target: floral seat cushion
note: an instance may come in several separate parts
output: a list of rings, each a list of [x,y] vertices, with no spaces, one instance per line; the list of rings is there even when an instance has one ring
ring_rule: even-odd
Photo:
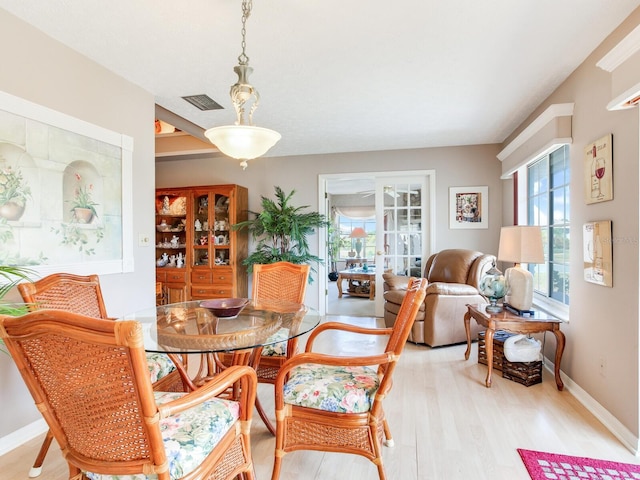
[[[379,378],[375,370],[370,367],[341,367],[307,364],[292,369],[288,382],[284,386],[284,402],[293,405],[340,413],[363,413],[370,410],[374,396],[379,386]]]
[[[263,347],[262,352],[262,356],[286,356],[287,350],[287,341],[289,337],[289,332],[287,328],[281,328],[276,332],[269,337],[265,343],[269,343]],[[276,342],[278,343],[271,343]]]
[[[168,460],[171,480],[178,479],[190,472],[201,463],[230,428],[239,418],[239,403],[221,399],[213,399],[183,412],[161,420],[160,425],[161,432]],[[158,476],[141,474],[127,475],[106,475],[87,472],[87,477],[92,480],[155,480]],[[176,399],[186,394],[181,392],[154,392],[157,404],[162,404]]]
[[[172,360],[166,354],[160,353],[146,353],[148,367],[152,384],[156,382],[170,373],[175,370],[175,366]]]

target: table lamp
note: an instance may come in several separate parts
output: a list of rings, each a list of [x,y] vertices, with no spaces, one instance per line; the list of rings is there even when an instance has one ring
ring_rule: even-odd
[[[508,286],[508,292],[504,302],[506,307],[520,314],[531,312],[533,297],[533,274],[521,267],[521,263],[545,263],[541,230],[539,226],[517,226],[502,227],[500,237],[498,260],[504,262],[514,262],[515,266],[506,270],[505,275]]]
[[[349,238],[355,238],[356,240],[355,246],[357,258],[361,258],[360,256],[362,248],[362,243],[361,239],[367,237],[367,233],[365,231],[362,227],[355,227],[352,231]]]

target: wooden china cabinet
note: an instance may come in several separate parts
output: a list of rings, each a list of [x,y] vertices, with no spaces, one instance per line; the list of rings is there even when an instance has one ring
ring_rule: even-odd
[[[248,245],[248,235],[246,231],[233,231],[231,225],[246,220],[248,212],[248,189],[237,185],[216,185],[191,187],[156,189],[156,280],[162,283],[165,302],[172,303],[195,299],[238,297],[248,297],[248,279],[246,267],[241,262],[247,257]]]

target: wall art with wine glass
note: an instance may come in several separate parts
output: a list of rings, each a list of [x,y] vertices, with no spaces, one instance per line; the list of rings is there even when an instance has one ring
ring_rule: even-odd
[[[609,220],[588,222],[583,225],[583,261],[584,279],[589,282],[608,287],[612,287],[612,222]]]
[[[608,134],[584,147],[585,197],[586,204],[592,204],[612,200],[613,198],[613,163],[612,134]]]
[[[133,271],[131,196],[131,182],[133,139],[123,135],[0,91],[0,264],[25,266],[42,275],[62,271],[79,274],[97,273],[103,274]]]

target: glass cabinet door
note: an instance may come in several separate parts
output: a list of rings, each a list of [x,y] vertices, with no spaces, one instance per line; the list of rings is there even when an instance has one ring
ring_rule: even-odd
[[[215,203],[213,211],[214,219],[212,233],[214,256],[214,266],[224,266],[229,265],[230,259],[230,233],[229,210],[230,199],[228,195],[217,193],[213,195]]]
[[[186,265],[186,256],[187,242],[186,238],[187,200],[186,196],[167,193],[158,195],[156,197],[156,266],[160,268],[184,268]]]
[[[194,203],[193,207],[194,217],[193,225],[191,227],[193,230],[193,266],[202,266],[207,267],[211,266],[210,259],[210,231],[211,227],[209,211],[209,203],[210,197],[208,193],[195,193],[193,199]]]

